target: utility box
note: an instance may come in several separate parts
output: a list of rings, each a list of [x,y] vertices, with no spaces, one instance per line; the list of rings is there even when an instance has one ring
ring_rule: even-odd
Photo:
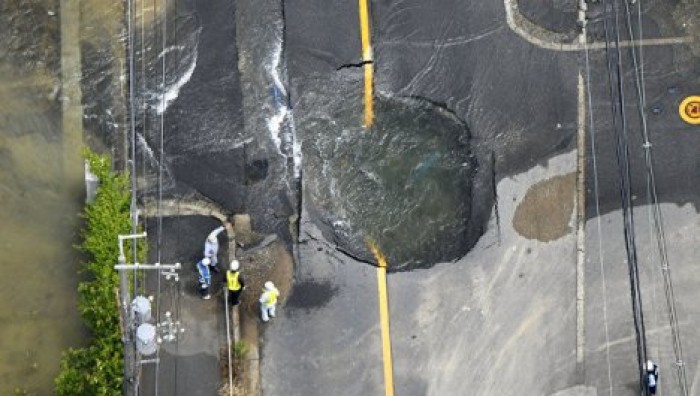
[[[139,324],[147,322],[151,320],[151,303],[149,299],[143,296],[138,296],[131,302],[131,308],[136,324]]]
[[[157,345],[156,328],[153,324],[144,323],[137,327],[136,336],[136,345],[137,351],[143,355],[151,355],[155,353],[157,349]]]

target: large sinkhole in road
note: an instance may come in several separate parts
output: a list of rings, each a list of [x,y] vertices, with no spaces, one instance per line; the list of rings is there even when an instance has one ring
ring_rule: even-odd
[[[368,239],[374,241],[386,256],[391,270],[405,270],[460,258],[472,247],[483,225],[472,220],[472,181],[477,165],[476,157],[470,151],[470,134],[467,125],[447,110],[423,100],[411,98],[378,98],[375,103],[375,123],[366,130],[358,123],[357,104],[336,106],[329,115],[306,121],[304,126],[306,139],[303,144],[304,168],[304,194],[306,206],[313,221],[340,250],[363,261],[375,262],[367,246]]]

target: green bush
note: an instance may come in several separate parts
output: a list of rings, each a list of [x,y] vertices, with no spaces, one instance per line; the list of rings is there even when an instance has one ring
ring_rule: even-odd
[[[108,157],[85,151],[84,155],[93,173],[99,178],[100,182],[94,202],[87,205],[82,216],[86,223],[81,233],[82,242],[77,248],[86,255],[86,260],[82,270],[86,273],[88,280],[80,283],[78,287],[79,296],[78,309],[92,337],[87,347],[70,349],[63,355],[60,365],[60,371],[55,381],[57,396],[96,395],[94,396],[118,395],[122,394],[123,360],[119,313],[115,291],[119,283],[118,273],[114,268],[118,255],[118,235],[131,233],[129,176],[111,171],[111,161]],[[145,243],[139,243],[139,261],[143,262],[146,255]],[[128,251],[130,244],[124,244]]]

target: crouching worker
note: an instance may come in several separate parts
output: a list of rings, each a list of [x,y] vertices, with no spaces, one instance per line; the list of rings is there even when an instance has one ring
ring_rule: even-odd
[[[211,284],[211,274],[209,266],[211,264],[211,260],[205,257],[200,261],[196,264],[198,275],[199,287],[199,291],[202,299],[211,299],[209,288],[210,289]]]
[[[279,291],[271,281],[267,281],[264,285],[263,292],[259,300],[261,307],[261,317],[263,322],[268,322],[270,318],[275,318],[275,311],[277,300],[279,296]]]
[[[240,273],[240,265],[239,261],[235,259],[231,261],[229,270],[226,273],[226,277],[228,293],[229,303],[234,306],[238,305],[240,301],[240,296],[242,291],[245,287],[245,283],[243,277]]]

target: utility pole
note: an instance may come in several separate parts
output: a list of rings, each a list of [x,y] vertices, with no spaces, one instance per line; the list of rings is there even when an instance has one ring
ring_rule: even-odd
[[[159,270],[159,277],[162,270],[169,270],[166,274],[166,278],[174,277],[177,282],[178,277],[175,271],[181,269],[181,264],[163,264],[157,263],[153,264],[127,263],[123,245],[126,240],[133,241],[132,246],[136,246],[136,240],[147,236],[146,232],[136,234],[118,235],[119,245],[119,251],[118,264],[114,267],[119,273],[119,302],[123,326],[122,331],[122,336],[124,360],[124,367],[123,396],[136,396],[138,387],[137,368],[138,364],[152,362],[137,360],[138,354],[134,335],[135,329],[134,319],[131,307],[131,295],[128,277],[128,271],[141,269],[146,270]],[[178,330],[182,331],[179,322],[173,322],[168,312],[166,321],[158,325],[166,328],[168,335],[164,337],[166,341],[174,340]]]
[[[131,396],[135,395],[135,345],[132,333],[132,326],[130,308],[130,291],[127,273],[126,271],[119,271],[119,297],[121,314],[123,326],[122,335],[124,362],[124,381],[123,394],[126,396]],[[119,249],[118,266],[126,266],[126,257],[124,253],[123,242],[130,239],[134,240],[145,237],[146,233],[141,234],[119,235]]]

